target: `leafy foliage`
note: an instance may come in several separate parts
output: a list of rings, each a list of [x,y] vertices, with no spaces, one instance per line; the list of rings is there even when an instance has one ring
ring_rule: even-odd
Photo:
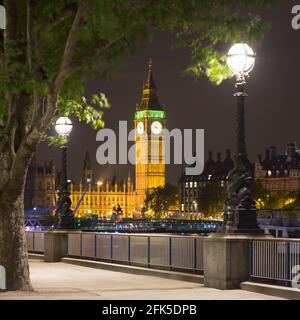
[[[211,180],[206,182],[205,186],[201,187],[199,194],[199,201],[198,206],[199,212],[202,212],[204,217],[208,218],[211,216],[215,218],[220,218],[224,207],[224,203],[227,196],[225,184],[221,184],[221,180]]]
[[[89,0],[90,5],[84,20],[76,34],[77,45],[72,61],[72,67],[64,86],[64,91],[70,91],[73,95],[83,90],[82,83],[82,77],[86,72],[99,73],[104,75],[116,68],[121,59],[135,50],[139,42],[148,38],[153,28],[168,30],[175,34],[178,40],[177,46],[182,46],[190,48],[192,53],[192,65],[187,69],[196,75],[205,74],[213,81],[219,82],[229,74],[224,63],[224,54],[227,46],[238,41],[247,41],[253,44],[261,40],[266,29],[267,24],[262,20],[261,15],[257,13],[257,9],[268,7],[275,1],[271,0],[229,0],[225,1],[171,0],[157,1]],[[37,79],[30,69],[30,63],[25,64],[17,61],[10,65],[9,74],[1,76],[1,82],[6,82],[2,88],[9,91],[22,90],[30,92],[38,89],[40,93],[46,94],[49,90],[49,83],[55,79],[61,63],[67,38],[78,7],[84,1],[64,0],[49,0],[40,2],[31,8],[33,14],[31,23],[32,27],[31,33],[32,37],[28,39],[27,20],[27,12],[26,1],[18,1],[18,7],[23,46],[12,42],[8,49],[13,58],[23,54],[24,44],[31,42],[27,52],[31,61],[31,65],[36,64],[37,71],[42,74],[44,80]]]
[[[79,120],[84,122],[89,125],[95,129],[105,126],[102,118],[103,114],[102,108],[109,108],[110,105],[105,95],[101,93],[100,95],[94,94],[91,98],[89,102],[86,97],[81,97],[80,101],[75,100],[65,99],[61,97],[58,98],[58,114],[66,116],[76,116]]]
[[[153,211],[156,218],[162,218],[166,217],[167,214],[170,209],[178,204],[178,192],[177,187],[167,183],[164,187],[158,187],[151,190],[147,192],[145,200],[145,207],[149,210]]]
[[[263,187],[261,181],[257,180],[253,180],[250,187],[253,197],[256,203],[256,207],[259,209],[291,209],[300,208],[300,192],[296,191],[292,191],[270,192]],[[227,197],[226,188],[225,184],[222,185],[219,180],[211,180],[206,183],[204,187],[200,190],[198,207],[200,212],[203,212],[204,216],[207,217],[211,216],[216,218],[220,217],[224,207],[224,203]]]
[[[102,118],[103,114],[103,110],[102,109],[110,107],[107,97],[102,93],[98,94],[93,94],[90,100],[83,96],[79,101],[75,100],[65,99],[62,97],[58,97],[58,114],[61,116],[68,116],[66,117],[74,116],[81,122],[86,123],[94,129],[104,127],[104,122]],[[67,143],[68,138],[55,135],[57,136],[47,136],[50,145],[58,146]]]
[[[228,46],[237,41],[256,43],[262,38],[267,25],[262,19],[259,9],[269,7],[275,0],[206,1],[166,0],[160,1],[142,0],[71,0],[21,1],[11,0],[11,7],[6,4],[9,21],[18,20],[18,25],[8,25],[8,37],[0,53],[0,124],[6,122],[9,111],[9,100],[12,95],[25,95],[31,97],[24,111],[24,122],[28,131],[38,124],[39,118],[46,113],[49,118],[48,106],[41,106],[49,96],[58,94],[57,108],[54,113],[74,115],[94,128],[103,127],[102,111],[83,101],[84,91],[83,84],[87,74],[105,77],[109,75],[124,58],[136,50],[140,42],[148,39],[154,29],[167,30],[175,35],[177,40],[174,45],[189,48],[192,60],[186,71],[196,76],[204,74],[212,81],[218,84],[231,75],[225,63],[225,55]],[[105,104],[103,95],[92,97],[92,102]],[[100,101],[93,101],[95,97],[100,97]],[[29,118],[33,121],[30,125]],[[24,135],[24,131],[19,135]]]
[[[59,146],[64,145],[68,143],[68,138],[64,136],[57,135],[53,136],[52,137],[51,135],[47,137],[48,141],[50,146]]]
[[[262,209],[293,209],[300,208],[300,191],[277,191],[271,192],[265,189],[260,181],[256,179],[256,181],[252,183],[252,189],[254,200],[255,198],[257,208]]]
[[[255,12],[255,8],[270,7],[275,1],[261,0],[253,1],[249,0],[239,1],[230,0],[228,1],[218,1],[200,2],[199,6],[195,12],[189,15],[189,20],[182,20],[182,27],[177,33],[178,41],[177,46],[187,47],[191,49],[192,55],[192,60],[191,65],[185,71],[197,77],[203,74],[216,84],[220,84],[224,80],[233,75],[226,64],[226,54],[229,48],[233,43],[240,42],[247,42],[253,45],[258,45],[260,41],[263,37],[270,24],[263,20],[261,16]]]

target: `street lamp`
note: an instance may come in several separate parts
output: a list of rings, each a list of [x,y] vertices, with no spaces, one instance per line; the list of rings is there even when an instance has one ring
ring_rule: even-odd
[[[224,218],[222,228],[222,232],[229,233],[260,233],[264,232],[259,227],[257,223],[255,202],[249,189],[249,185],[251,180],[250,164],[247,155],[245,139],[245,126],[244,103],[247,93],[245,92],[246,80],[255,64],[255,55],[252,49],[247,44],[241,43],[237,43],[230,48],[227,57],[227,64],[236,77],[235,87],[237,92],[233,93],[237,100],[237,109],[236,152],[233,169],[229,172],[227,190],[228,196],[225,203],[224,214]]]
[[[74,217],[73,212],[71,209],[71,203],[70,194],[68,191],[67,166],[67,144],[61,146],[62,154],[61,182],[60,189],[58,195],[56,214],[58,219],[57,228],[62,229],[74,229]],[[71,132],[73,127],[72,123],[70,119],[66,117],[59,117],[56,122],[55,127],[56,132],[62,137],[67,138]]]
[[[238,75],[242,77],[247,75],[251,72],[254,67],[255,63],[255,56],[254,52],[249,45],[242,43],[237,43],[231,47],[227,55],[227,63],[229,67],[235,75]]]

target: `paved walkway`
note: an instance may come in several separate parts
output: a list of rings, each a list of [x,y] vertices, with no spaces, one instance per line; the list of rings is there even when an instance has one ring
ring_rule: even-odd
[[[30,260],[30,268],[32,284],[36,291],[28,293],[20,292],[4,292],[0,293],[0,299],[88,299],[107,299],[115,300],[122,299],[129,300],[144,299],[148,300],[159,299],[182,299],[186,300],[199,299],[203,300],[236,299],[279,299],[270,296],[239,290],[228,290],[224,291],[215,289],[207,288],[200,284],[176,280],[164,279],[159,277],[138,275],[102,270],[62,263],[47,263],[37,260]]]

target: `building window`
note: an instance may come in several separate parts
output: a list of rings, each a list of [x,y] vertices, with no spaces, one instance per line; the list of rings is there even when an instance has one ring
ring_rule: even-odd
[[[197,182],[194,182],[194,186],[196,189],[197,185]]]
[[[193,186],[193,182],[190,182],[190,188],[194,187]]]

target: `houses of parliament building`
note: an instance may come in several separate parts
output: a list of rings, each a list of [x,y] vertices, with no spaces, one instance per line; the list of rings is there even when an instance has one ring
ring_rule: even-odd
[[[165,164],[163,158],[163,145],[164,141],[161,137],[162,130],[166,125],[166,113],[159,101],[157,94],[157,88],[153,78],[152,69],[152,62],[150,59],[148,70],[147,79],[143,86],[142,97],[141,102],[137,105],[134,118],[136,154],[135,175],[135,182],[130,175],[124,180],[119,180],[115,174],[111,179],[101,180],[95,177],[91,164],[90,158],[88,153],[85,155],[81,182],[77,183],[70,181],[69,186],[70,196],[75,214],[78,217],[88,216],[94,214],[101,218],[110,218],[113,208],[120,206],[123,217],[140,217],[143,209],[145,197],[148,190],[165,185]],[[37,164],[36,159],[33,159],[27,175],[27,179],[25,189],[25,209],[29,209],[48,208],[54,215],[57,195],[60,183],[59,174],[53,161],[48,162],[41,166]],[[157,147],[151,148],[152,156],[148,150],[148,143],[152,143]],[[146,161],[151,156],[158,160],[154,162]],[[148,135],[148,140],[144,138],[146,132]]]

